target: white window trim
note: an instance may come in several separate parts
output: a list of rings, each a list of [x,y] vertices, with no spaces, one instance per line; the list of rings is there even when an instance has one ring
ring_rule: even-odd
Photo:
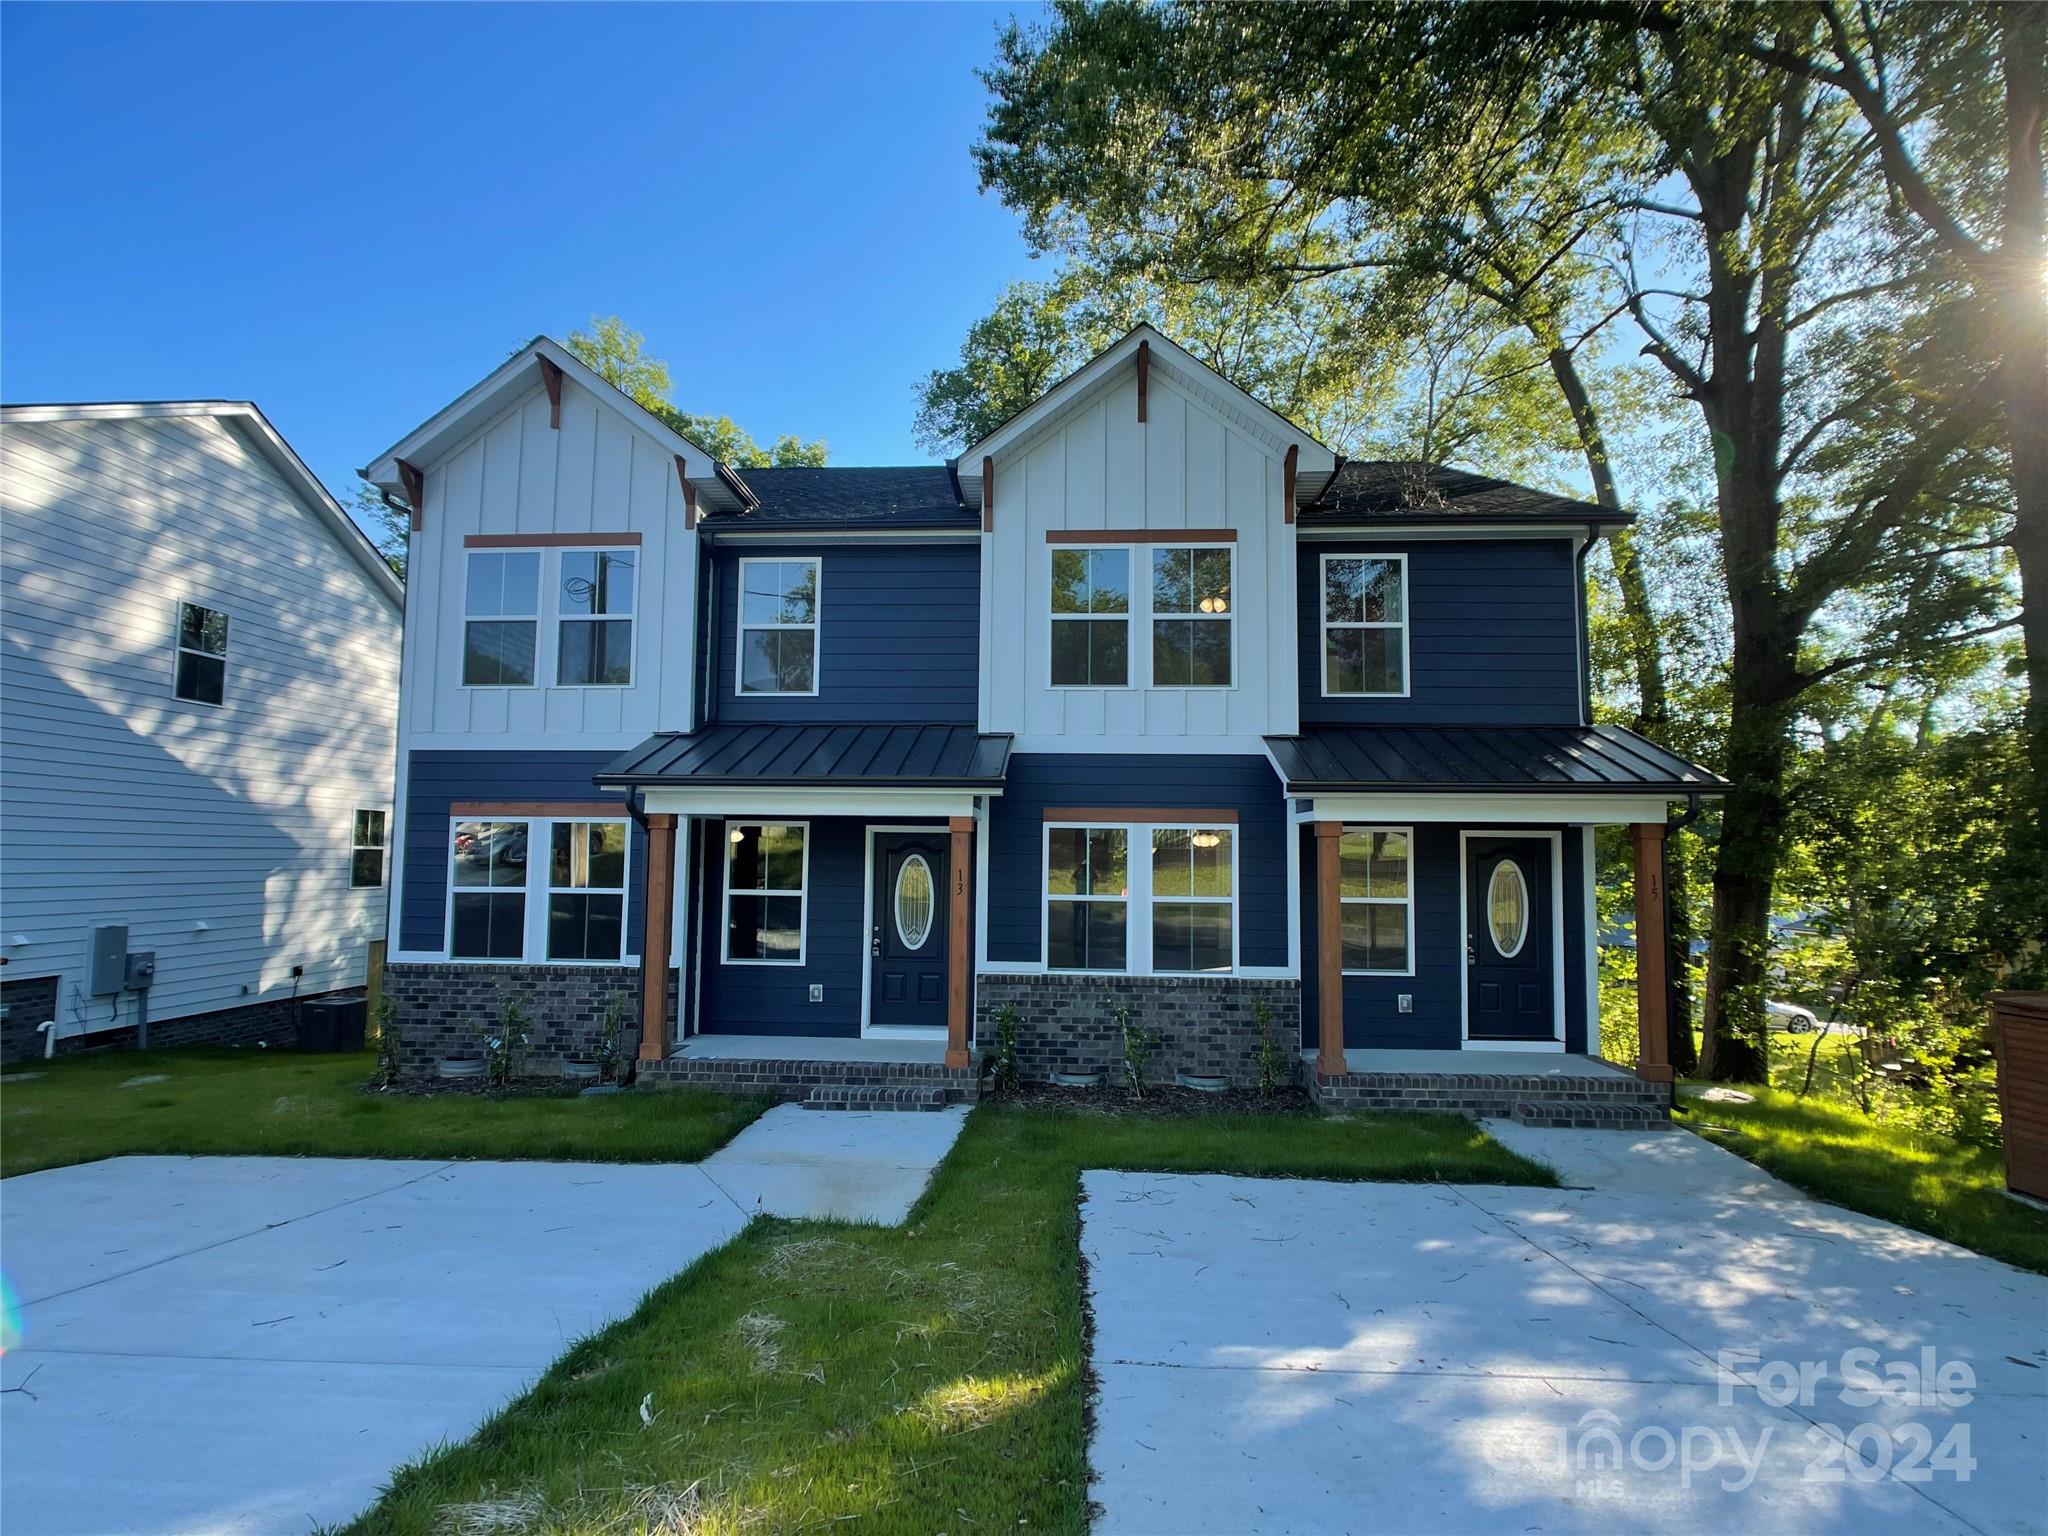
[[[721,888],[722,899],[720,953],[721,964],[736,967],[800,968],[808,962],[809,864],[812,845],[811,824],[808,820],[734,818],[719,823],[723,846]],[[803,836],[801,887],[793,891],[780,888],[748,888],[740,894],[767,896],[795,896],[799,901],[799,947],[795,959],[735,958],[730,953],[732,886],[733,831],[747,827],[780,827],[801,829]]]
[[[233,632],[234,618],[228,609],[182,597],[174,603],[172,618],[173,652],[170,685],[170,692],[174,702],[210,708],[225,708],[228,697],[228,674],[230,642],[219,655],[185,646],[183,642],[183,612],[186,607],[221,615],[226,622],[229,635]],[[178,659],[186,653],[218,661],[222,664],[222,697],[218,702],[195,698],[187,698],[177,692]]]
[[[1123,614],[1061,614],[1052,608],[1052,568],[1060,553],[1087,554],[1117,552],[1130,556],[1138,546],[1127,544],[1088,545],[1064,543],[1047,545],[1046,565],[1048,622],[1044,652],[1046,688],[1062,692],[1129,692],[1142,686],[1138,680],[1139,661],[1134,636],[1141,613],[1135,571],[1130,574],[1127,608]],[[1122,684],[1092,683],[1059,683],[1052,678],[1053,625],[1070,622],[1091,623],[1123,622],[1127,627],[1126,681]],[[1137,562],[1132,558],[1129,563],[1133,568]]]
[[[350,854],[348,862],[349,889],[354,890],[382,890],[390,883],[390,837],[392,818],[388,807],[358,806],[351,809],[350,835]],[[374,847],[380,856],[379,879],[372,885],[358,885],[354,878],[355,856]],[[356,818],[363,814],[377,814],[383,817],[381,825],[384,841],[376,845],[363,844],[356,841]],[[452,831],[450,839],[452,854]]]
[[[630,952],[629,934],[633,877],[631,824],[628,818],[585,815],[549,817],[450,814],[444,839],[446,852],[445,898],[440,959],[455,964],[482,966],[546,965],[578,968],[611,969],[639,967],[640,956]],[[627,826],[624,879],[624,913],[622,920],[622,954],[619,960],[547,960],[547,898],[552,888],[545,863],[536,889],[534,849],[541,848],[546,859],[551,860],[552,828],[556,822],[617,822]],[[459,887],[464,891],[522,892],[526,901],[520,957],[457,956],[452,947],[454,902],[458,889],[455,878],[454,828],[465,822],[526,825],[529,849],[525,883],[521,886]]]
[[[1341,873],[1340,878],[1340,960],[1341,956],[1341,909],[1345,906],[1380,906],[1401,905],[1406,908],[1406,930],[1405,951],[1408,965],[1402,969],[1342,969],[1341,975],[1364,977],[1414,977],[1417,973],[1416,936],[1416,890],[1417,848],[1413,826],[1345,823],[1341,830],[1343,834],[1399,833],[1404,837],[1407,851],[1406,866],[1406,894],[1403,898],[1379,897],[1353,897],[1341,895]]]
[[[1403,699],[1411,697],[1413,658],[1409,629],[1412,609],[1406,552],[1355,550],[1325,552],[1319,556],[1317,594],[1319,643],[1317,656],[1319,695],[1327,699]],[[1382,560],[1397,563],[1400,572],[1401,618],[1397,625],[1389,621],[1336,621],[1335,628],[1366,630],[1399,630],[1401,637],[1401,688],[1397,691],[1332,692],[1329,687],[1328,638],[1333,625],[1327,616],[1327,571],[1331,560]]]
[[[565,816],[530,825],[545,827],[546,833],[540,890],[542,903],[539,959],[535,963],[553,965],[610,965],[623,963],[631,903],[631,861],[632,837],[630,820],[620,818],[582,816]],[[621,899],[621,955],[619,961],[557,959],[547,953],[549,910],[555,894],[586,895],[618,895]],[[552,839],[555,826],[576,824],[599,825],[621,825],[624,829],[621,881],[619,887],[557,886],[552,879]],[[530,850],[528,867],[530,877],[534,861]],[[529,830],[529,850],[534,846],[533,831]]]
[[[1043,822],[1039,865],[1041,936],[1040,969],[1047,974],[1078,976],[1188,977],[1236,975],[1241,974],[1241,828],[1235,823],[1159,822],[1124,823],[1111,820],[1063,820]],[[1171,902],[1203,902],[1229,906],[1231,913],[1231,964],[1228,971],[1195,971],[1155,968],[1152,946],[1153,894],[1152,881],[1152,834],[1162,831],[1198,831],[1207,826],[1231,833],[1231,895],[1227,898],[1169,896],[1161,899]],[[1126,964],[1121,970],[1056,967],[1050,962],[1050,906],[1054,901],[1122,903],[1126,909]],[[1118,830],[1126,835],[1127,892],[1124,896],[1054,894],[1050,889],[1050,837],[1055,830]]]
[[[457,682],[460,689],[467,691],[542,689],[543,666],[547,629],[544,613],[548,583],[548,549],[536,546],[469,548],[463,549],[464,593],[461,642],[457,652]],[[472,684],[466,678],[467,630],[471,622],[531,622],[535,625],[533,681],[527,684],[490,683]],[[537,557],[535,613],[529,614],[472,615],[469,609],[471,563],[479,556],[505,556],[530,553]]]
[[[617,691],[634,686],[638,679],[638,651],[643,568],[638,547],[621,546],[582,546],[543,551],[542,572],[544,579],[552,565],[553,581],[543,580],[544,590],[549,594],[547,606],[553,606],[551,629],[554,652],[552,671],[556,679],[553,688],[574,692]],[[633,611],[623,614],[566,614],[559,611],[563,560],[573,554],[633,556]],[[561,681],[561,625],[575,622],[588,623],[623,622],[629,625],[628,678],[625,683],[570,684]]]
[[[822,629],[823,595],[822,558],[818,556],[791,556],[780,558],[757,557],[738,559],[736,571],[734,693],[735,700],[819,697],[822,680]],[[813,637],[813,686],[808,690],[749,690],[744,687],[745,636],[750,631],[809,631]],[[782,565],[807,563],[815,570],[813,616],[809,623],[747,623],[744,618],[747,567],[751,565]],[[787,962],[733,962],[782,964]],[[776,822],[768,825],[795,824]]]
[[[1144,649],[1148,687],[1155,690],[1216,693],[1235,690],[1239,676],[1238,655],[1238,569],[1235,542],[1211,542],[1184,544],[1163,540],[1145,547],[1152,553],[1185,550],[1191,553],[1223,551],[1229,563],[1230,608],[1222,614],[1163,612],[1153,607],[1153,561],[1148,557],[1145,590],[1146,624],[1149,642]],[[1161,619],[1192,619],[1208,623],[1223,622],[1228,624],[1230,681],[1223,684],[1160,684],[1152,674],[1156,640],[1153,626]]]

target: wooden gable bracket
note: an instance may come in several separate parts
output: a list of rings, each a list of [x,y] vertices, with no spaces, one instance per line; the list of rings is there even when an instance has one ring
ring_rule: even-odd
[[[984,456],[982,471],[982,532],[991,534],[994,530],[995,488],[995,475],[992,456]]]
[[[1293,524],[1296,519],[1295,496],[1299,450],[1297,445],[1290,445],[1285,454],[1283,468],[1283,502],[1285,523]]]
[[[1148,417],[1149,339],[1141,339],[1136,352],[1137,386],[1137,421],[1141,424],[1146,424]]]
[[[560,430],[563,369],[544,355],[535,354],[547,394],[550,408],[550,428]]]
[[[419,533],[423,528],[424,472],[406,460],[398,459],[396,463],[405,497],[411,510],[411,531]]]
[[[699,512],[695,488],[687,473],[686,461],[683,455],[675,455],[675,463],[679,481],[685,502],[685,530],[694,529],[698,520]]]

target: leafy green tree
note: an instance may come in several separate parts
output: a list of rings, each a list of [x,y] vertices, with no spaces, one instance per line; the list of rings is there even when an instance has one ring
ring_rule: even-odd
[[[828,444],[823,440],[804,440],[786,433],[763,447],[727,416],[689,413],[673,405],[673,382],[666,362],[645,353],[645,336],[627,327],[619,317],[593,317],[588,331],[572,331],[565,342],[570,351],[600,375],[720,461],[738,469],[778,466],[821,466],[828,461]]]
[[[410,515],[389,505],[378,488],[362,481],[358,486],[354,505],[350,510],[354,519],[401,582],[405,579],[410,528]]]

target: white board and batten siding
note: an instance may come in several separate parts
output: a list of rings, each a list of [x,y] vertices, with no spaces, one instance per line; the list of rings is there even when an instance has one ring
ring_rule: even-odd
[[[301,996],[363,983],[367,944],[385,934],[384,890],[350,886],[354,811],[392,808],[400,620],[396,602],[256,446],[244,417],[200,414],[122,419],[11,419],[0,430],[0,574],[5,574],[0,663],[0,939],[8,978],[57,974],[62,1022],[95,1030],[133,1023],[134,998],[88,997],[89,932],[99,924],[127,924],[130,950],[156,952],[152,1021],[290,997],[297,965]],[[226,683],[221,706],[178,700],[172,690],[179,601],[215,608],[228,616]]]
[[[1259,751],[1261,736],[1294,732],[1297,724],[1293,528],[1284,518],[1284,442],[1267,440],[1175,380],[1156,360],[1148,380],[1146,423],[1137,421],[1137,381],[1129,369],[996,457],[994,526],[983,567],[983,730],[1015,732],[1017,751]],[[1050,685],[1052,531],[1137,530],[1227,529],[1235,532],[1233,682],[1229,688],[1055,688]],[[1138,614],[1137,590],[1150,582],[1150,543],[1130,544],[1133,603],[1131,662],[1133,685],[1149,677],[1149,630]]]
[[[539,383],[470,436],[422,468],[425,474],[424,529],[412,536],[408,584],[411,594],[405,665],[403,738],[406,748],[627,750],[657,731],[691,727],[696,537],[685,529],[685,502],[672,451],[570,378],[563,380],[560,428],[550,426],[550,403]],[[555,652],[545,601],[537,647],[535,687],[464,687],[463,658],[468,538],[473,535],[595,535],[638,534],[632,683],[624,687],[551,687]],[[552,569],[552,550],[543,551],[543,580]]]

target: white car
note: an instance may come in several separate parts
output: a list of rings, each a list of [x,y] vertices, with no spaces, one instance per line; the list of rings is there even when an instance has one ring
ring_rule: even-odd
[[[1818,1029],[1820,1025],[1817,1015],[1810,1009],[1801,1005],[1778,1001],[1769,1001],[1766,1005],[1773,1026],[1789,1033],[1807,1033]]]

